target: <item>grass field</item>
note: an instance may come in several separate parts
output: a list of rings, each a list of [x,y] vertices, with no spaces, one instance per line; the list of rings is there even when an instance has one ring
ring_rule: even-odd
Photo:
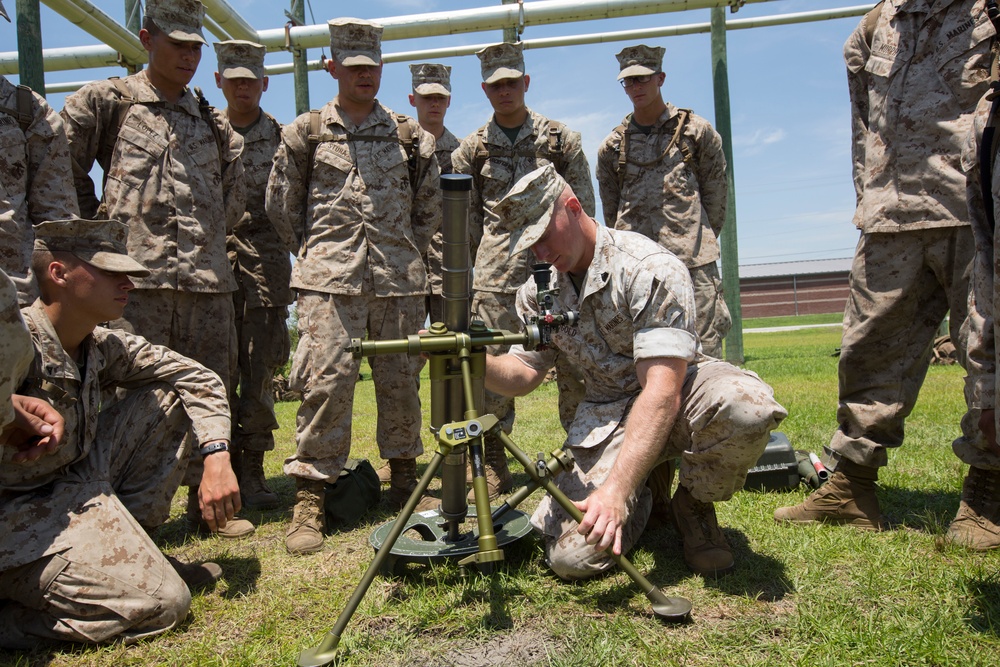
[[[668,627],[652,617],[647,600],[621,571],[581,584],[563,584],[546,571],[538,544],[528,538],[508,549],[506,562],[489,577],[448,564],[417,569],[398,579],[377,578],[343,636],[341,665],[515,666],[678,665],[878,665],[1000,665],[1000,552],[976,554],[936,543],[957,509],[964,468],[950,451],[962,410],[963,370],[955,366],[931,368],[916,410],[907,423],[906,444],[892,455],[881,479],[880,500],[894,528],[878,534],[833,527],[786,528],[773,524],[773,509],[802,500],[806,488],[784,493],[740,492],[717,511],[736,556],[737,569],[720,579],[705,579],[686,570],[673,528],[650,528],[631,555],[638,568],[670,595],[685,596],[695,604],[691,624]],[[340,614],[373,555],[367,539],[374,526],[394,516],[382,506],[354,530],[329,536],[323,552],[305,557],[289,557],[282,542],[289,509],[245,513],[259,526],[255,538],[237,543],[185,535],[179,494],[172,521],[159,533],[164,550],[185,559],[214,559],[226,573],[216,590],[195,596],[191,615],[181,630],[142,644],[0,655],[0,664],[69,666],[174,665],[262,666],[295,664],[300,650],[316,645]],[[836,357],[839,329],[746,335],[746,365],[772,384],[790,415],[780,428],[797,448],[819,452],[833,431],[836,402]],[[519,402],[515,440],[528,452],[547,451],[561,444],[554,385],[546,385]],[[366,366],[356,391],[354,454],[378,459],[374,443],[374,395]],[[280,459],[291,451],[295,404],[280,405],[279,448],[266,464],[271,483],[290,507],[294,485],[280,475]],[[522,509],[536,505],[536,495]]]

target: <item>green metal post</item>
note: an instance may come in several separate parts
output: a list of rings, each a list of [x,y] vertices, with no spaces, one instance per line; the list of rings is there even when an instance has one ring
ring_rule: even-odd
[[[125,27],[134,34],[138,35],[141,29],[142,17],[142,12],[140,4],[140,0],[125,0]],[[130,73],[134,73],[142,69],[142,64],[128,64],[126,67]]]
[[[727,305],[732,317],[732,327],[725,339],[725,356],[727,361],[740,365],[744,360],[742,316],[740,298],[739,269],[733,151],[727,57],[725,7],[716,7],[711,9],[711,35],[712,69],[714,87],[715,125],[721,136],[727,165],[728,204],[724,228],[720,238],[723,286]]]
[[[293,47],[292,52],[293,56],[296,114],[301,115],[311,110],[308,76],[308,50],[303,48]],[[291,0],[290,14],[298,25],[305,25],[305,5],[304,0]]]
[[[519,34],[516,28],[509,27],[503,29],[503,42],[516,43],[519,39]],[[505,5],[510,4],[517,4],[519,0],[501,0],[501,3]]]
[[[40,95],[45,96],[44,69],[44,64],[42,52],[42,45],[40,11],[40,0],[16,0],[16,25],[18,56],[18,71],[20,84],[28,86]]]

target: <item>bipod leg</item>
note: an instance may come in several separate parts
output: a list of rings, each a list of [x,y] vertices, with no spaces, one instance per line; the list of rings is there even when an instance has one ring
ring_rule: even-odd
[[[674,622],[688,620],[693,605],[687,599],[678,597],[669,597],[645,578],[625,556],[614,554],[610,547],[604,551],[635,583],[652,603],[652,612],[659,618]],[[556,485],[551,477],[539,475],[532,462],[501,429],[496,429],[496,435],[504,445],[525,469],[535,482],[545,489],[560,506],[579,524],[585,516],[575,505]]]
[[[301,667],[318,667],[329,664],[335,659],[341,635],[352,617],[406,525],[444,458],[440,451],[436,451],[415,489],[393,524],[389,534],[371,562],[345,608],[341,613],[334,626],[324,637],[318,646],[300,652],[298,664]]]
[[[533,468],[540,478],[546,477],[550,478],[562,472],[572,469],[575,461],[571,451],[560,448],[552,452],[549,461],[545,462],[539,453],[539,460],[535,462]],[[519,504],[532,495],[541,485],[533,477],[529,482],[509,495],[503,504],[494,511],[491,518],[495,522],[509,511],[516,508]]]

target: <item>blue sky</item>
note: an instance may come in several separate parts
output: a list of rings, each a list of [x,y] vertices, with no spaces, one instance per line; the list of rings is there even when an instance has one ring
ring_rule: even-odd
[[[851,257],[859,235],[851,222],[855,201],[850,169],[850,120],[841,46],[860,19],[849,18],[803,24],[729,31],[728,47],[740,264]],[[525,99],[530,108],[581,132],[592,171],[601,142],[631,108],[617,81],[617,51],[635,41],[528,50],[524,58],[532,83]],[[641,40],[666,49],[664,97],[677,106],[689,108],[714,122],[709,34]],[[328,19],[346,15],[373,20],[412,14],[495,6],[490,0],[369,0],[363,4],[313,0],[307,8],[307,22],[325,23]],[[475,130],[489,119],[491,109],[481,89],[479,60],[473,55],[439,60],[452,67],[453,99],[445,124],[460,138]],[[525,28],[523,39],[709,22],[709,9]],[[778,0],[747,5],[727,17],[735,19],[856,6],[861,0]],[[43,44],[46,48],[98,44],[97,40],[42,5]],[[410,75],[407,63],[386,64],[378,100],[397,111],[409,112]],[[255,29],[282,28],[288,3],[269,0],[228,0]],[[383,53],[501,41],[500,31],[386,42]],[[292,75],[273,76],[261,104],[283,123],[295,116]],[[214,85],[215,52],[207,48],[193,84],[201,86],[212,102],[221,107],[226,103]],[[311,106],[318,108],[336,94],[335,82],[325,72],[310,73]],[[124,70],[96,69],[47,73],[46,82],[77,81],[123,74]],[[124,0],[95,0],[94,4],[124,24]],[[270,53],[267,64],[291,61],[287,53]],[[48,99],[57,110],[63,106],[64,95],[53,94]],[[15,29],[4,22],[0,27],[12,45]],[[319,58],[320,49],[311,49],[309,59]],[[4,3],[13,16],[14,0]]]

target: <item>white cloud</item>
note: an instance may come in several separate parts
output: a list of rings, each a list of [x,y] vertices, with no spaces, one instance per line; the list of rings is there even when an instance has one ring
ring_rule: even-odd
[[[735,136],[733,140],[734,148],[739,148],[742,155],[754,155],[759,153],[767,146],[781,142],[786,136],[785,130],[781,128],[766,128],[757,130],[749,135],[741,135]]]

